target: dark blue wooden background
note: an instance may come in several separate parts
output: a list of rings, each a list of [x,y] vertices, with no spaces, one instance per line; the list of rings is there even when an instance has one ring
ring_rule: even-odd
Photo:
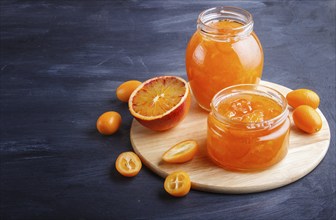
[[[336,182],[335,115],[335,0],[315,1],[311,0],[295,1],[194,1],[190,0],[162,1],[113,0],[51,1],[15,1],[1,0],[1,42],[0,81],[1,121],[0,219],[251,219],[336,219]],[[304,178],[288,186],[267,192],[244,195],[216,194],[194,191],[184,198],[175,200],[164,192],[162,179],[145,167],[136,178],[129,179],[121,176],[114,170],[114,162],[119,153],[131,150],[129,132],[132,119],[125,104],[116,100],[115,90],[124,80],[137,79],[142,81],[158,75],[177,75],[186,78],[184,56],[187,43],[195,29],[197,16],[202,10],[219,5],[228,5],[241,7],[250,11],[254,17],[256,31],[264,48],[265,60],[263,79],[295,89],[302,87],[309,88],[319,93],[321,98],[320,108],[329,122],[332,134],[332,139],[327,155],[318,167]],[[124,119],[119,132],[109,137],[102,136],[94,129],[97,116],[108,110],[119,111]]]

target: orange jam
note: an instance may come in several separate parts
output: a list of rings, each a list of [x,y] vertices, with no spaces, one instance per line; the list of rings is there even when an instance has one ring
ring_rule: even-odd
[[[290,121],[288,116],[287,101],[280,93],[270,88],[259,85],[238,85],[229,87],[219,92],[213,99],[211,105],[212,110],[209,115],[208,120],[207,149],[210,158],[216,163],[226,169],[238,171],[255,171],[265,169],[275,164],[283,159],[287,153],[287,149],[289,142]]]
[[[253,84],[259,82],[262,74],[263,64],[263,54],[262,47],[256,35],[253,31],[253,22],[251,14],[242,9],[231,7],[219,7],[207,10],[201,13],[198,20],[198,28],[190,40],[186,50],[186,70],[192,91],[199,105],[206,110],[210,111],[210,103],[214,95],[222,89],[235,84]]]

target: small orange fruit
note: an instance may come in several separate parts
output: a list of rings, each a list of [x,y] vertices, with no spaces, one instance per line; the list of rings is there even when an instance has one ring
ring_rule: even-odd
[[[142,164],[140,158],[133,152],[122,152],[118,157],[115,163],[115,166],[118,172],[124,176],[128,177],[132,177],[137,175],[141,169],[142,168]]]
[[[186,172],[182,171],[176,171],[167,176],[164,183],[164,189],[171,195],[177,197],[181,197],[187,195],[189,192],[191,187],[191,183],[189,175]]]
[[[319,106],[320,100],[319,96],[313,91],[308,89],[299,89],[292,91],[287,94],[286,98],[288,102],[288,104],[294,108],[296,108],[301,105],[308,105],[315,109]]]
[[[150,129],[158,131],[167,130],[174,127],[184,119],[189,110],[191,101],[191,96],[187,82],[182,78],[174,76],[160,76],[148,80],[135,89],[131,95],[129,101],[129,109],[132,115],[144,126]]]
[[[307,105],[302,105],[298,107],[293,111],[293,120],[295,125],[300,129],[310,134],[317,132],[321,129],[322,125],[322,120],[320,116],[316,110],[311,107]]]
[[[135,89],[140,85],[141,85],[141,82],[136,80],[131,80],[123,83],[117,88],[116,93],[118,99],[123,102],[128,102],[130,96]]]
[[[162,157],[163,161],[170,163],[183,163],[189,161],[194,157],[198,150],[198,145],[196,141],[192,140],[186,140],[175,145],[165,152]]]
[[[116,132],[119,128],[122,120],[120,114],[114,111],[110,111],[102,114],[98,119],[96,123],[96,126],[99,132],[104,135],[110,135]]]

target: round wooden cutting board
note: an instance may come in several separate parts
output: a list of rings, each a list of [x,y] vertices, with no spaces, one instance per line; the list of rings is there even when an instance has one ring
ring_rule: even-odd
[[[217,166],[207,157],[206,148],[207,118],[208,113],[200,108],[193,99],[190,111],[185,119],[176,127],[170,130],[163,132],[156,132],[148,129],[139,124],[136,120],[133,120],[130,135],[133,148],[145,165],[159,175],[164,178],[170,173],[177,170],[182,170],[187,172],[190,176],[193,189],[222,193],[248,193],[264,191],[280,187],[293,182],[303,177],[313,170],[323,159],[328,149],[330,141],[330,131],[328,123],[320,110],[316,110],[321,115],[323,122],[322,128],[319,132],[312,135],[306,134],[297,129],[292,123],[290,137],[290,145],[286,157],[279,163],[266,170],[259,172],[247,173],[227,171]],[[193,160],[183,164],[168,164],[162,161],[161,157],[164,152],[177,143],[188,139],[193,139],[199,142],[200,150]],[[263,81],[261,84],[271,87],[279,91],[284,95],[292,90],[280,85]]]

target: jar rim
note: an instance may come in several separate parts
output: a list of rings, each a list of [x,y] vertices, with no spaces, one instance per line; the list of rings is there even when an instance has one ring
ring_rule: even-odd
[[[206,29],[205,33],[214,33],[219,31],[217,30],[229,30],[239,32],[244,32],[244,30],[248,30],[253,28],[253,18],[251,13],[250,13],[246,10],[238,7],[228,6],[217,6],[219,7],[215,7],[207,9],[201,12],[198,17],[198,24],[202,26],[202,27]],[[238,27],[223,27],[219,28],[211,26],[207,23],[211,20],[217,17],[220,17],[220,15],[225,18],[229,20],[239,20],[242,25]],[[235,18],[231,17],[229,16],[235,16]]]
[[[227,87],[219,91],[213,98],[210,105],[212,111],[217,119],[221,122],[231,124],[229,125],[245,126],[248,128],[252,127],[251,131],[252,130],[260,128],[265,128],[272,127],[281,122],[285,120],[289,116],[288,104],[287,100],[284,95],[275,89],[268,86],[257,84],[239,84]],[[272,118],[258,122],[249,122],[235,121],[221,115],[218,111],[217,107],[220,102],[227,97],[239,92],[249,92],[247,91],[254,92],[258,92],[258,94],[270,98],[278,103],[282,108],[282,112],[278,115]],[[222,94],[231,90],[235,91],[227,94]],[[248,87],[253,89],[247,90]]]

